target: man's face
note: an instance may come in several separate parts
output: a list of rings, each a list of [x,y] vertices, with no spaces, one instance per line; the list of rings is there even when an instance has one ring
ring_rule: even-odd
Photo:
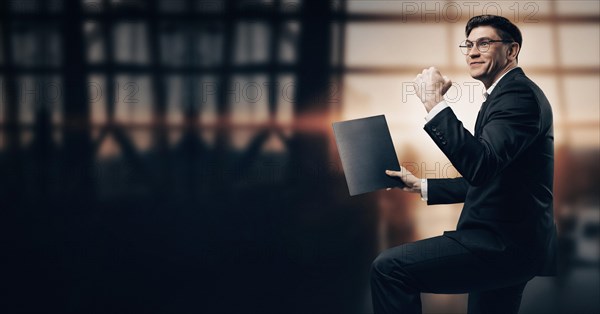
[[[485,52],[481,52],[475,47],[472,48],[466,56],[467,65],[469,66],[470,75],[474,78],[483,82],[487,86],[491,85],[499,75],[507,66],[510,61],[508,59],[508,52],[509,48],[506,44],[499,42],[490,42],[489,49]],[[481,26],[472,29],[467,39],[475,44],[480,39],[501,40],[494,28],[490,26]]]

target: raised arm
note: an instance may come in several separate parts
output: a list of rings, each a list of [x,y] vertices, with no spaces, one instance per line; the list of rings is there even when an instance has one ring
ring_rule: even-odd
[[[503,87],[488,106],[488,112],[485,123],[478,137],[473,136],[470,132],[466,130],[450,108],[445,108],[425,125],[424,129],[448,158],[468,183],[474,186],[482,185],[493,179],[507,166],[528,148],[535,139],[540,130],[540,111],[533,92],[527,85],[516,82],[511,82]]]

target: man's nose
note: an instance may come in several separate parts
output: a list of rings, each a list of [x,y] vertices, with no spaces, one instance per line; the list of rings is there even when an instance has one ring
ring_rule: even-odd
[[[471,58],[479,57],[480,53],[476,46],[473,46],[468,52],[467,56]]]

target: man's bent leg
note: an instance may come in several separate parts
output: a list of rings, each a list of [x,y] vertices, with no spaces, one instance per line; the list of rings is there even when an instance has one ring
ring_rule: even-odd
[[[375,313],[421,313],[421,304],[420,293],[431,290],[429,286],[429,275],[419,273],[429,268],[443,268],[448,272],[453,270],[445,269],[444,260],[463,255],[472,255],[468,251],[453,240],[443,236],[432,238],[406,244],[386,250],[379,255],[372,264],[371,275],[371,284],[373,305]],[[416,269],[414,268],[424,266],[426,268]]]
[[[402,245],[386,250],[379,255],[372,264],[371,277],[372,296],[375,313],[421,313],[420,292],[437,293],[465,293],[473,291],[482,291],[515,285],[525,282],[530,278],[523,275],[514,274],[490,265],[485,261],[476,256],[452,239],[444,236],[440,236]]]

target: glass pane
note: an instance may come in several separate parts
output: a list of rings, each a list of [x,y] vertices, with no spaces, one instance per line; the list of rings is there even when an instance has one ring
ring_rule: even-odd
[[[60,65],[61,59],[61,36],[56,26],[49,24],[40,24],[32,25],[18,22],[14,24],[14,28],[12,34],[13,57],[15,65],[30,66],[38,66],[42,65],[49,66],[56,66]]]
[[[19,108],[18,113],[18,120],[20,124],[30,124],[34,122],[35,113],[37,108],[40,106],[41,98],[41,83],[39,79],[30,75],[26,75],[17,77],[18,94],[17,99],[18,99],[17,103]]]
[[[582,121],[594,121],[596,122],[600,120],[600,94],[597,92],[600,85],[600,77],[596,76],[577,76],[569,75],[564,78],[564,84],[565,98],[567,102],[566,106],[567,110],[567,115],[569,122]]]
[[[151,91],[153,90],[149,76],[140,76],[118,75],[115,81],[115,96],[116,100],[115,111],[115,118],[118,122],[129,123],[149,123],[152,119],[152,113],[153,104]]]
[[[147,25],[141,22],[122,22],[116,24],[113,29],[114,45],[114,51],[115,61],[124,63],[145,64],[149,62],[149,53],[148,38]]]
[[[406,10],[406,2],[410,2],[416,4],[414,1],[369,1],[351,0],[347,2],[347,8],[348,12],[353,13],[394,13],[398,14],[403,12],[403,6]]]
[[[53,75],[44,79],[41,87],[42,89],[42,104],[48,111],[50,115],[51,122],[54,124],[61,124],[63,121],[63,102],[65,90],[64,89],[64,85],[61,77],[57,75]]]
[[[84,34],[86,43],[87,53],[87,59],[89,63],[96,63],[105,61],[105,40],[103,35],[102,24],[95,21],[86,21],[84,24]]]
[[[91,124],[99,124],[107,122],[108,113],[107,112],[107,101],[108,93],[107,95],[106,77],[103,75],[90,75],[88,81],[88,97],[90,101],[90,106]]]
[[[197,85],[190,76],[170,75],[166,80],[167,104],[167,122],[173,124],[182,124],[184,118],[195,112],[199,109],[199,104],[194,101],[195,91]]]
[[[217,107],[218,85],[218,77],[214,76],[200,76],[196,81],[196,83],[200,92],[197,95],[196,101],[200,109],[199,108],[200,119],[201,123],[206,123],[208,124],[216,122],[217,118]]]
[[[294,75],[290,74],[288,75],[280,75],[277,81],[278,84],[277,89],[277,114],[276,112],[277,121],[281,123],[285,123],[292,122],[294,114],[294,102],[296,82]]]
[[[62,81],[59,76],[54,75],[43,77],[28,75],[24,75],[17,78],[17,103],[19,108],[18,113],[19,124],[30,124],[35,122],[36,114],[44,110],[49,115],[49,119],[54,123],[62,123],[62,115],[63,95],[64,91]]]
[[[582,66],[587,67],[600,65],[600,41],[598,40],[600,37],[600,28],[596,25],[579,25],[561,25],[559,28],[559,36],[561,59],[560,61],[563,66]]]
[[[347,30],[346,47],[346,65],[351,66],[398,66],[402,65],[415,66],[429,66],[433,64],[440,65],[447,62],[449,56],[444,53],[440,53],[440,49],[445,49],[449,43],[446,29],[443,25],[413,24],[409,25],[397,23],[379,23],[375,24],[355,23],[350,23]],[[415,40],[415,33],[421,38],[428,38],[428,40]]]
[[[300,23],[297,21],[290,21],[282,24],[280,36],[280,41],[279,60],[284,63],[292,63],[296,61],[297,57],[298,42],[299,38],[300,30]]]
[[[592,128],[585,128],[569,130],[569,146],[572,148],[578,148],[593,149],[597,152],[600,145],[600,133],[597,127]]]
[[[183,122],[184,112],[185,99],[184,90],[184,76],[179,76],[174,75],[167,77],[165,84],[166,85],[167,101],[166,105],[167,107],[167,115],[166,119],[168,124],[180,124]]]
[[[588,1],[584,0],[584,1],[577,0],[571,1],[572,0],[567,1],[563,0],[564,1],[556,1],[556,5],[557,13],[560,14],[571,15],[569,14],[592,15],[596,15],[596,16],[600,15],[600,2],[596,1]]]
[[[240,123],[257,123],[266,122],[269,116],[268,109],[268,92],[267,88],[268,84],[266,75],[235,75],[228,91],[230,106],[231,104],[232,121]]]
[[[234,47],[235,51],[234,58],[236,64],[258,63],[267,62],[268,60],[268,56],[270,37],[270,32],[268,26],[265,22],[245,21],[236,23]]]
[[[194,65],[207,66],[216,66],[221,64],[223,55],[223,25],[219,22],[208,22],[199,25],[193,29],[193,63]]]
[[[190,43],[188,39],[186,28],[182,23],[166,23],[161,25],[160,41],[162,62],[167,65],[172,66],[181,66],[188,63],[189,57],[189,50],[188,48]]]
[[[556,60],[554,50],[554,39],[552,35],[552,28],[546,25],[522,24],[520,28],[524,39],[522,48],[519,57],[519,65],[527,67],[530,66],[545,66],[552,67],[556,64]]]

